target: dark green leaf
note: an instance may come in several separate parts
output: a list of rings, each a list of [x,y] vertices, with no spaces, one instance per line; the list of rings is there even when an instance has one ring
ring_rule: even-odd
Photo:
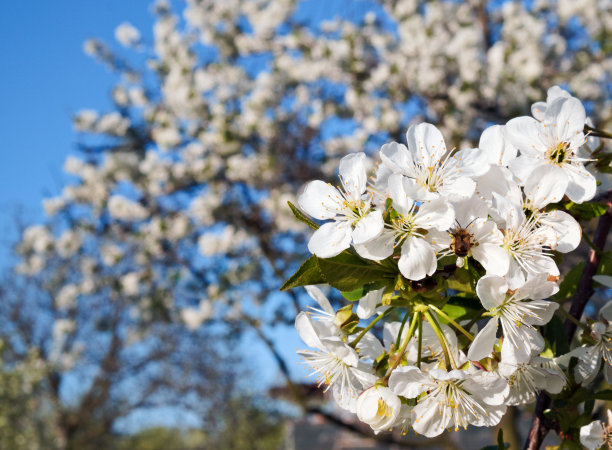
[[[361,287],[365,284],[380,281],[384,278],[394,279],[395,273],[388,268],[376,263],[365,260],[347,251],[345,251],[337,256],[327,259],[318,258],[318,266],[321,273],[329,285],[341,291],[353,291]]]
[[[597,274],[600,275],[611,275],[612,277],[612,252],[606,252],[600,260],[597,270]]]
[[[612,164],[612,153],[598,153],[595,164],[598,169],[598,171],[602,172],[602,169],[606,169],[609,168],[611,162]]]
[[[282,291],[301,286],[326,283],[326,281],[319,269],[316,256],[312,256],[303,263],[293,276],[290,277],[283,285],[280,290]]]
[[[317,224],[312,220],[306,216],[296,207],[291,202],[287,202],[290,208],[297,220],[304,223],[315,230],[319,228],[319,225]]]
[[[605,390],[594,393],[592,397],[593,399],[604,400],[608,401],[612,400],[612,390]]]
[[[503,430],[501,427],[498,432],[497,439],[497,444],[498,450],[504,450],[510,445],[506,445],[504,442],[503,435]]]
[[[555,355],[561,355],[569,352],[569,348],[567,336],[562,320],[555,316],[553,316],[550,322],[545,326],[545,336],[549,343],[551,349]]]
[[[453,276],[448,279],[448,287],[451,289],[462,292],[474,293],[475,291],[474,287],[475,285],[474,279],[470,271],[464,268],[461,268],[456,270]]]
[[[481,450],[506,450],[510,446],[509,444],[504,442],[502,429],[500,428],[497,435],[497,444],[495,445],[491,445],[483,447]]]
[[[578,264],[571,269],[564,277],[560,285],[559,292],[554,296],[558,300],[563,300],[569,298],[574,295],[576,290],[585,265],[584,261]]]

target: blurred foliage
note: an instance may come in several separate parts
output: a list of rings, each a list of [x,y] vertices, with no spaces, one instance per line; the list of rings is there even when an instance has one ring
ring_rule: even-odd
[[[55,444],[53,436],[53,424],[51,420],[52,411],[41,391],[41,385],[46,374],[35,351],[28,352],[17,364],[7,364],[4,358],[6,347],[5,341],[0,340],[0,449],[35,449],[52,448]]]

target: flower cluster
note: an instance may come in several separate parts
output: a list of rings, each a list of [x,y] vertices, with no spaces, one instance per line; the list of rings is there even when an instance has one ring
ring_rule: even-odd
[[[447,429],[497,425],[508,406],[532,403],[540,391],[558,395],[567,383],[569,358],[578,358],[571,376],[581,383],[593,380],[603,361],[611,361],[609,307],[601,311],[602,322],[593,323],[591,344],[576,348],[570,354],[554,356],[539,327],[550,322],[560,305],[548,299],[559,291],[560,272],[554,255],[574,251],[581,239],[581,228],[567,206],[590,201],[596,193],[596,180],[585,166],[591,161],[584,131],[587,118],[582,103],[557,85],[549,90],[547,101],[534,104],[532,117],[513,118],[504,126],[493,126],[483,131],[478,148],[449,150],[439,129],[425,122],[410,127],[406,135],[407,145],[394,142],[383,145],[379,153],[380,161],[368,183],[368,162],[365,153],[348,154],[339,163],[339,187],[318,180],[307,183],[297,199],[302,210],[315,219],[324,221],[307,243],[324,281],[342,290],[347,299],[359,302],[355,314],[351,304],[336,311],[318,288],[307,285],[308,293],[321,307],[313,312],[300,312],[295,325],[304,342],[315,349],[299,352],[304,362],[332,392],[339,406],[354,413],[377,432],[401,427],[432,438]],[[321,282],[317,277],[298,271],[291,286]],[[356,266],[354,279],[343,278],[343,267]],[[376,324],[383,320],[382,341]]]

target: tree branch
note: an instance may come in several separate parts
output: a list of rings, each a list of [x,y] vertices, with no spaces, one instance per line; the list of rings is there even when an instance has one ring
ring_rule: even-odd
[[[593,283],[593,277],[596,273],[601,258],[601,254],[593,249],[591,249],[576,291],[571,303],[569,314],[576,319],[580,319],[583,313],[585,307],[594,292]],[[549,396],[544,393],[540,393],[537,399],[530,430],[524,446],[524,450],[535,450],[539,449],[544,438],[550,429],[554,428],[554,423],[544,417],[543,412],[550,406],[551,400]],[[594,235],[593,242],[596,248],[603,249],[607,239],[608,234],[612,226],[612,209],[609,209],[607,213],[600,217]],[[577,326],[574,321],[567,319],[564,324],[565,331],[569,342],[571,342]],[[609,208],[612,208],[612,203],[607,201]]]

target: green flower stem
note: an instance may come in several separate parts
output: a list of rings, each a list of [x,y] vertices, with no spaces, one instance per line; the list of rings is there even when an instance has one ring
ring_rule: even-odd
[[[422,351],[422,317],[423,316],[419,315],[418,320],[418,337],[417,358],[417,366],[420,370],[421,365]]]
[[[385,385],[386,385],[391,374],[397,367],[400,363],[403,356],[406,350],[408,344],[411,338],[413,337],[417,324],[420,320],[420,312],[414,312],[410,324],[408,331],[405,337],[402,342],[400,349],[394,353],[397,357],[392,366],[388,370],[387,374],[385,376],[382,380]]]
[[[445,313],[434,305],[428,305],[430,309],[433,309],[437,314],[441,316],[446,320],[465,336],[471,341],[475,340],[474,339],[474,336],[452,319]]]
[[[443,350],[446,366],[447,371],[451,369],[457,369],[454,359],[451,356],[448,348],[448,344],[446,339],[441,329],[439,324],[429,310],[423,313],[426,318],[430,324],[438,339],[441,344]]]
[[[557,311],[559,311],[564,317],[565,318],[569,320],[582,329],[586,332],[589,337],[591,332],[591,331],[589,327],[575,318],[571,315],[560,305]]]
[[[408,311],[407,311],[401,324],[398,335],[396,339],[395,347],[398,348],[399,348],[401,338],[405,324],[410,314]]]
[[[349,344],[352,348],[355,348],[358,343],[373,326],[384,317],[393,310],[394,310],[395,307],[390,307],[377,317],[361,331],[359,335]]]

